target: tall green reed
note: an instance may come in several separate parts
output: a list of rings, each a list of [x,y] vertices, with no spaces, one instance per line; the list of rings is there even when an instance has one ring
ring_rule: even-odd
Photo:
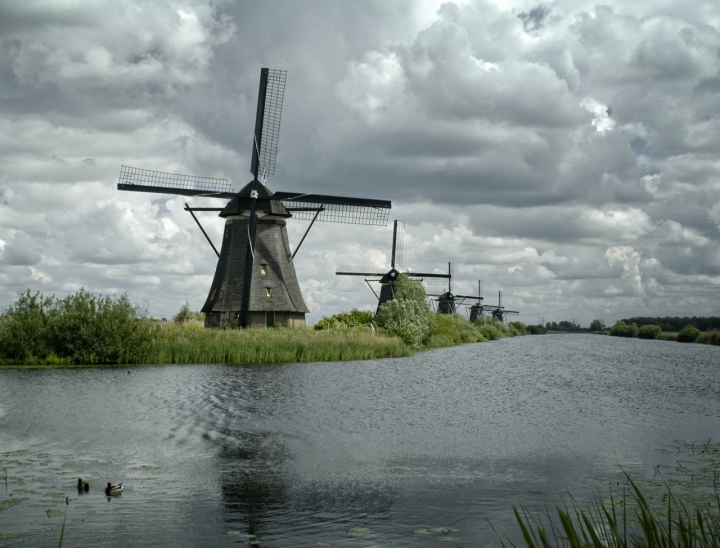
[[[597,504],[593,510],[583,510],[573,499],[571,508],[556,506],[557,520],[553,520],[549,513],[545,520],[513,505],[513,511],[524,541],[528,548],[568,547],[573,548],[720,548],[720,516],[718,509],[720,498],[716,492],[714,509],[711,503],[689,508],[680,495],[672,493],[668,487],[666,502],[666,512],[659,512],[657,506],[651,504],[637,484],[625,473],[630,492],[618,500],[611,496],[609,505]],[[505,541],[500,540],[501,546],[506,547]]]

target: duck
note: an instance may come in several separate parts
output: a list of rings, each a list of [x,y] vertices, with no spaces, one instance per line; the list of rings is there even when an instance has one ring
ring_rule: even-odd
[[[88,492],[90,486],[88,481],[84,481],[82,478],[78,478],[78,482],[77,485],[78,491],[83,491]]]
[[[105,490],[105,494],[109,496],[122,494],[121,493],[123,489],[123,483],[113,484],[109,481]]]

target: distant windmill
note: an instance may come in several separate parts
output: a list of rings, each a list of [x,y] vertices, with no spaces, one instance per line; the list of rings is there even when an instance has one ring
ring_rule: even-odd
[[[192,208],[186,205],[185,209],[191,213],[205,235],[210,240],[195,216],[193,211],[220,211],[219,216],[226,220],[220,253],[213,247],[219,258],[208,297],[202,309],[206,316],[205,327],[219,327],[236,318],[241,327],[263,327],[281,323],[292,326],[304,326],[307,309],[301,293],[292,259],[315,221],[386,226],[391,205],[391,201],[290,192],[272,192],[265,185],[266,177],[274,173],[286,76],[286,71],[263,68],[261,72],[253,144],[251,170],[254,179],[238,192],[233,192],[227,180],[166,173],[122,166],[118,188],[122,190],[220,198],[230,200],[224,208]],[[285,219],[292,218],[312,220],[295,252],[291,254]]]
[[[479,302],[470,307],[470,320],[474,321],[488,313],[491,318],[504,322],[506,317],[511,314],[519,314],[519,311],[515,311],[505,310],[501,302],[501,293],[499,290],[498,295],[498,302],[497,306],[493,305],[485,305]],[[478,280],[478,293],[480,297],[480,301],[482,300],[482,281]]]
[[[437,313],[442,314],[452,314],[457,313],[457,307],[464,304],[466,300],[476,300],[481,301],[482,297],[463,295],[456,295],[452,293],[451,283],[452,275],[452,263],[448,263],[448,286],[446,291],[441,294],[428,294],[429,297],[436,297],[435,301],[437,302]]]
[[[393,237],[390,266],[390,270],[373,267],[360,267],[344,265],[336,265],[336,275],[375,277],[380,277],[380,279],[364,280],[373,291],[378,299],[378,311],[382,304],[395,298],[394,284],[401,273],[402,256],[404,236],[404,221],[394,220]],[[450,274],[424,273],[408,272],[404,272],[413,280],[438,279],[447,279],[450,284]],[[381,286],[379,296],[370,285],[370,281],[379,282]]]

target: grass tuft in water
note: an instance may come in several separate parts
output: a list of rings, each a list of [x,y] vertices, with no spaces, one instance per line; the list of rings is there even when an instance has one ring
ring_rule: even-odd
[[[626,474],[631,493],[617,501],[611,497],[610,504],[597,504],[593,510],[582,510],[574,501],[571,509],[556,506],[557,520],[548,515],[546,520],[513,506],[513,511],[527,548],[571,547],[575,548],[720,548],[720,516],[718,506],[706,505],[689,508],[682,498],[668,490],[665,511],[659,512],[658,506],[650,503],[641,490]],[[720,496],[716,494],[716,504],[720,505]],[[505,542],[501,540],[501,547],[506,548]]]

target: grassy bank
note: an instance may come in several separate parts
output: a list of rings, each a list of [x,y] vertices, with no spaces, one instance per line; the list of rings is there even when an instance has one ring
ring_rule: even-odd
[[[505,325],[501,322],[486,320],[471,322],[459,314],[446,315],[434,314],[427,308],[424,291],[418,282],[407,282],[407,287],[399,282],[398,289],[409,291],[415,300],[399,298],[383,306],[380,314],[356,311],[323,319],[315,329],[292,329],[280,327],[256,330],[224,329],[204,329],[202,323],[186,304],[172,322],[159,322],[147,318],[144,310],[131,304],[127,296],[115,297],[96,296],[82,290],[63,299],[25,292],[0,318],[0,367],[15,366],[50,367],[55,366],[177,364],[244,364],[360,360],[408,356],[418,349],[439,348],[472,342],[482,342],[525,333],[523,324],[517,322]]]
[[[181,325],[169,324],[155,330],[152,342],[137,362],[143,364],[207,364],[212,363],[245,364],[359,360],[408,356],[413,353],[400,339],[375,333],[364,329],[319,331],[282,328],[266,330],[205,330],[201,322],[188,322]]]

